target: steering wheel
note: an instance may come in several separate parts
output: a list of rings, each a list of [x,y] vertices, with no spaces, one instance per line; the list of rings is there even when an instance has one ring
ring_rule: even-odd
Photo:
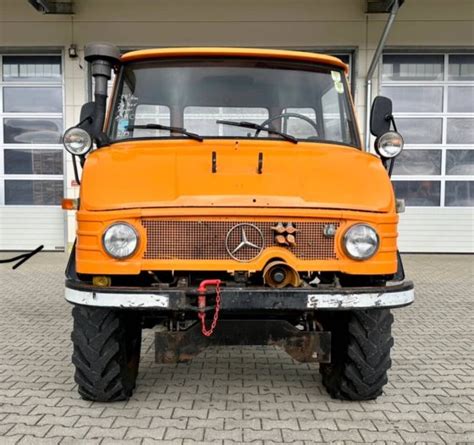
[[[287,119],[292,117],[300,119],[306,122],[312,126],[316,132],[316,136],[320,135],[319,134],[318,129],[316,124],[313,120],[306,116],[302,114],[296,113],[283,113],[276,116],[271,117],[266,120],[259,125],[263,126],[261,127],[266,126],[276,120],[281,119]],[[255,136],[256,137],[260,134],[261,130],[256,130],[254,137]]]

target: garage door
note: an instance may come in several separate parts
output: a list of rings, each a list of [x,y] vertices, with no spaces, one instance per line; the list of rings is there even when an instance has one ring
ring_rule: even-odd
[[[64,157],[60,142],[63,126],[63,86],[62,63],[60,55],[8,55],[0,56],[0,250],[19,250],[32,249],[42,243],[49,250],[64,249],[64,217],[60,204],[63,194],[63,181]]]
[[[450,54],[385,54],[383,58],[381,93],[393,99],[396,122],[406,142],[406,149],[397,160],[394,171],[394,183],[397,197],[405,199],[407,210],[401,217],[400,232],[400,249],[405,252],[474,252],[474,54]]]

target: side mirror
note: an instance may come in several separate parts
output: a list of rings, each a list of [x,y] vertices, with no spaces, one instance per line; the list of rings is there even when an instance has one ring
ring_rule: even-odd
[[[89,119],[93,119],[94,116],[95,106],[94,102],[86,102],[81,108],[80,116],[80,120],[81,122],[86,121]]]
[[[93,125],[95,118],[95,102],[88,102],[83,105],[81,109],[80,118],[80,122],[78,125],[78,127],[82,128],[91,134],[93,130]]]
[[[370,129],[373,136],[379,137],[386,133],[390,131],[390,129],[392,118],[392,102],[389,98],[382,96],[377,96],[374,100],[371,108]]]

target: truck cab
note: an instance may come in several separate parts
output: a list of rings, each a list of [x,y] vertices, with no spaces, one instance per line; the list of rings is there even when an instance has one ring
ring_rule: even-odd
[[[80,191],[80,200],[65,200],[65,207],[77,209],[77,237],[66,272],[66,300],[73,304],[73,332],[75,375],[81,396],[89,400],[110,401],[126,399],[132,394],[138,372],[142,328],[155,328],[156,361],[163,363],[185,362],[210,345],[260,344],[278,345],[299,361],[319,362],[323,383],[332,397],[353,400],[371,400],[381,394],[390,362],[392,308],[406,306],[414,300],[413,284],[405,279],[397,244],[398,205],[389,176],[396,157],[403,148],[403,138],[397,133],[389,99],[376,98],[372,111],[372,131],[376,137],[377,156],[363,149],[347,79],[347,65],[328,55],[292,51],[222,48],[181,48],[135,51],[122,55],[110,44],[90,44],[85,51],[95,82],[95,100],[83,106],[79,124],[65,132],[64,145],[72,155]],[[116,75],[110,98],[107,87],[113,71]]]

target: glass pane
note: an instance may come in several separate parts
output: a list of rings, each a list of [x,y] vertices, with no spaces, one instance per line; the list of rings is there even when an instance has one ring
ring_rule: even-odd
[[[442,87],[388,87],[386,86],[381,89],[381,94],[392,99],[394,112],[442,112],[443,106],[443,91]]]
[[[474,87],[470,86],[458,86],[454,87],[448,87],[448,112],[459,112],[474,113]]]
[[[437,175],[441,174],[441,159],[442,155],[440,150],[404,150],[397,158],[395,161],[393,175]]]
[[[216,123],[213,119],[239,121],[247,120],[253,123],[264,123],[271,109],[270,117],[280,119],[281,110],[289,108],[302,109],[312,108],[320,114],[321,95],[331,90],[332,95],[325,96],[332,107],[330,119],[340,119],[342,127],[333,141],[356,146],[356,137],[344,72],[333,67],[311,66],[294,61],[275,61],[269,66],[254,59],[236,59],[231,57],[224,59],[207,58],[199,61],[191,59],[171,60],[166,62],[154,61],[131,63],[123,67],[113,109],[111,115],[109,133],[113,139],[122,137],[121,122],[131,121],[135,116],[135,108],[141,104],[167,105],[171,110],[171,125],[184,127],[204,137],[248,137],[253,138],[254,131],[236,126]],[[262,137],[278,140],[281,136],[261,130]],[[179,110],[184,108],[184,124],[179,115]],[[170,136],[183,138],[175,131]],[[279,126],[277,121],[272,125]]]
[[[3,89],[4,97],[4,112],[41,112],[62,113],[62,88],[45,87],[41,88],[17,87],[9,87]]]
[[[449,55],[449,80],[461,81],[465,81],[474,80],[474,54],[466,54],[462,55]]]
[[[296,137],[304,139],[311,138],[318,138],[319,133],[316,127],[316,114],[314,109],[308,108],[288,108],[283,110],[283,113],[294,114],[294,116],[283,119],[282,130],[283,131]],[[310,120],[308,121],[298,117],[300,115],[306,117]]]
[[[63,150],[42,150],[4,149],[4,164],[5,174],[26,174],[63,175]]]
[[[5,180],[5,205],[60,205],[63,195],[63,180]]]
[[[245,121],[261,124],[268,118],[268,110],[263,108],[245,107],[205,107],[191,106],[185,108],[184,115],[184,125],[187,130],[203,135],[220,135],[228,137],[254,135],[255,130],[224,125],[216,123],[216,120]],[[268,137],[268,133],[262,131],[260,135],[264,137]]]
[[[447,150],[446,161],[446,175],[474,175],[474,150]]]
[[[397,55],[383,55],[383,80],[401,81],[443,80],[444,62],[444,55]]]
[[[3,79],[6,81],[61,81],[61,56],[31,56],[3,56]]]
[[[440,206],[440,181],[393,181],[395,192],[397,198],[404,199],[407,206]]]
[[[438,118],[396,118],[396,123],[398,130],[402,135],[406,144],[441,144],[442,140],[442,119]]]
[[[447,144],[474,144],[474,118],[451,118],[447,120]]]
[[[340,93],[336,89],[332,88],[325,93],[321,98],[321,103],[323,118],[324,135],[322,135],[325,140],[343,141],[346,140],[349,133],[348,121],[346,117],[345,110],[341,109]],[[342,123],[341,120],[341,114],[342,116]]]
[[[43,119],[37,118],[31,119],[23,118],[19,119],[13,118],[4,119],[4,139],[5,143],[25,144],[60,144],[63,130],[62,121],[61,119]]]
[[[138,105],[135,110],[134,125],[156,124],[170,126],[170,108],[162,105]],[[164,136],[162,137],[170,136],[170,132],[166,130],[136,129],[129,133],[126,128],[128,125],[128,119],[119,121],[119,126],[118,133],[120,138],[131,137],[151,137]]]
[[[474,206],[474,181],[446,181],[445,200],[445,206]]]

